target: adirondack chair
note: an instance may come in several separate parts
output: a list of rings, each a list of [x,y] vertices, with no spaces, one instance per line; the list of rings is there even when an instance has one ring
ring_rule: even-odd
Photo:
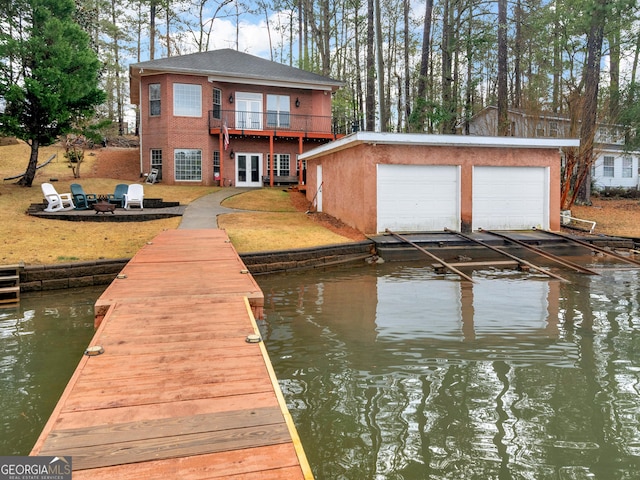
[[[142,185],[138,184],[130,184],[127,192],[124,196],[124,208],[129,209],[132,205],[136,205],[143,209],[143,204],[144,190]]]
[[[124,205],[124,196],[127,192],[129,187],[127,184],[117,184],[113,194],[108,194],[107,199],[109,203],[113,203],[121,207]]]
[[[74,209],[74,206],[71,194],[67,193],[59,194],[51,183],[43,183],[41,186],[44,196],[48,204],[44,211],[49,212],[54,212]]]
[[[94,194],[86,194],[84,191],[82,186],[74,183],[70,185],[71,193],[75,205],[75,209],[80,210],[85,210],[91,208],[92,205],[97,202],[97,196]]]

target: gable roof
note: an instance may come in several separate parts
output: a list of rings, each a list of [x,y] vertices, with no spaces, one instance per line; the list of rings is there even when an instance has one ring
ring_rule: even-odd
[[[265,59],[231,49],[221,49],[141,62],[130,65],[130,70],[132,101],[137,94],[137,85],[141,76],[163,73],[174,73],[207,76],[209,80],[257,85],[276,86],[334,91],[341,87],[343,83],[331,78]]]

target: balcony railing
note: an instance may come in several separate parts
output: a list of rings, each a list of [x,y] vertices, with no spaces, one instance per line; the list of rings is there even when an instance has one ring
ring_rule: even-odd
[[[332,117],[326,116],[303,115],[279,112],[258,112],[231,110],[222,110],[218,111],[209,111],[209,130],[219,129],[226,125],[228,130],[256,131],[272,131],[280,135],[286,135],[286,133],[304,133],[308,135],[318,134],[327,135],[334,134],[334,129]]]

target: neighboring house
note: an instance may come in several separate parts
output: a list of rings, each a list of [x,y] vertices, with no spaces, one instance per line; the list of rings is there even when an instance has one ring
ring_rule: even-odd
[[[262,186],[264,182],[296,182],[303,177],[304,166],[297,161],[298,155],[320,144],[334,140],[331,104],[333,94],[342,84],[330,78],[229,49],[223,49],[138,63],[130,66],[131,102],[138,106],[140,119],[140,162],[141,174],[157,169],[163,183],[249,187]]]
[[[640,164],[640,152],[624,152],[625,141],[623,127],[616,125],[599,125],[596,133],[594,150],[596,157],[591,173],[591,181],[596,188],[614,187],[637,188],[640,184],[639,170]],[[569,128],[570,124],[570,118],[554,114],[533,115],[511,108],[508,113],[511,126],[511,135],[516,137],[533,138],[570,138]],[[497,107],[487,107],[471,119],[469,127],[469,135],[479,135],[486,136],[495,135],[497,131]]]
[[[318,211],[322,211],[367,234],[381,233],[388,229],[394,231],[442,231],[446,228],[466,232],[477,230],[520,230],[534,227],[555,230],[560,229],[560,166],[562,149],[580,145],[577,139],[528,139],[524,138],[359,132],[319,147],[300,156],[308,165],[307,199],[315,203]]]

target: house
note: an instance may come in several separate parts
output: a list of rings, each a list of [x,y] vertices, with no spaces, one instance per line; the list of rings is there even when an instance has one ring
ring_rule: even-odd
[[[640,184],[640,152],[626,152],[624,148],[625,144],[624,129],[619,125],[612,125],[600,124],[597,129],[594,141],[594,152],[596,156],[591,172],[591,179],[593,186],[597,189],[602,189],[607,187],[638,188]],[[531,138],[570,138],[570,117],[554,114],[547,114],[533,115],[517,109],[508,109],[508,115],[511,127],[511,135],[518,137]],[[469,125],[469,135],[495,135],[497,131],[497,107],[490,106],[484,109],[472,118]]]
[[[314,147],[339,137],[333,131],[331,103],[333,94],[342,84],[333,79],[229,49],[222,49],[137,63],[130,66],[131,103],[139,108],[140,164],[141,174],[157,169],[162,182],[168,184],[188,184],[248,187],[262,186],[265,179],[270,184],[279,181],[297,182],[302,178],[304,166],[297,162],[298,155]]]
[[[307,164],[307,199],[315,204],[318,211],[325,212],[366,234],[377,234],[387,229],[398,232],[453,230],[467,232],[480,229],[511,230],[538,228],[560,230],[560,165],[562,148],[580,146],[577,139],[534,139],[503,137],[359,132],[321,146],[300,156]]]

